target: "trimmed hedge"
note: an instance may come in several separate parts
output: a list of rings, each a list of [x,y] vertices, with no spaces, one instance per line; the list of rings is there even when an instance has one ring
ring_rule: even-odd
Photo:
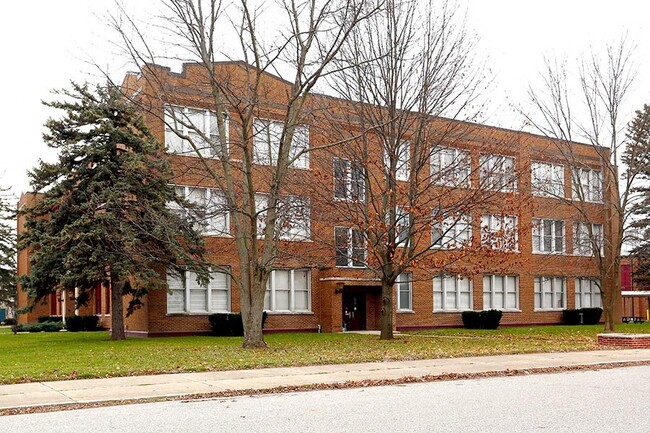
[[[20,324],[16,325],[16,332],[31,332],[29,333],[38,332],[57,332],[65,328],[63,322],[43,322],[41,323],[36,323]]]
[[[53,322],[62,322],[62,316],[39,316],[38,319],[38,323]]]
[[[16,323],[17,323],[15,318],[6,318],[3,323],[5,325],[16,325]]]
[[[71,332],[91,331],[97,331],[99,330],[98,326],[99,320],[97,316],[93,315],[89,315],[85,316],[74,316],[66,317],[66,329]]]
[[[599,323],[603,312],[602,308],[596,308],[567,309],[563,310],[563,319],[565,324],[570,325],[581,325],[580,316],[582,313],[582,324],[587,325],[594,325]]]
[[[502,311],[498,310],[487,310],[483,311],[466,311],[462,312],[462,320],[465,328],[470,329],[497,329],[502,317]]]
[[[243,336],[244,334],[242,317],[240,313],[217,313],[207,316],[211,326],[211,335],[216,336]],[[264,310],[262,320],[262,326],[263,328],[268,315]]]

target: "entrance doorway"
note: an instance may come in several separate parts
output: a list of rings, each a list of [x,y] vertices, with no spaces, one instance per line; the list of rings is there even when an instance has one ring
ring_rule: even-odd
[[[345,288],[343,291],[342,303],[343,315],[344,329],[351,331],[366,330],[366,292],[357,288]]]

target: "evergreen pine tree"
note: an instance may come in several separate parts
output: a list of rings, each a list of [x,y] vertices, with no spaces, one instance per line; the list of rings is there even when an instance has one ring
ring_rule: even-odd
[[[638,259],[638,265],[635,270],[633,277],[636,283],[645,287],[650,286],[650,105],[644,105],[644,109],[636,112],[636,116],[628,128],[628,143],[623,159],[627,166],[629,171],[638,171],[638,183],[634,190],[638,197],[631,209],[635,218],[632,226],[638,228],[642,234],[640,241],[635,247],[631,254],[633,258]]]
[[[9,197],[6,190],[0,188],[0,303],[13,309],[15,305],[16,297],[16,232],[14,216],[14,212],[9,202]]]
[[[78,290],[77,306],[87,303],[98,284],[111,286],[112,340],[124,339],[123,296],[131,295],[127,310],[128,315],[141,305],[141,298],[151,289],[167,289],[165,273],[179,274],[186,269],[197,273],[202,283],[207,281],[208,269],[203,260],[203,243],[190,212],[180,215],[169,210],[166,203],[177,200],[171,182],[171,170],[157,143],[145,126],[141,115],[121,97],[119,90],[110,86],[93,89],[72,83],[72,90],[59,92],[65,100],[45,104],[66,111],[60,120],[49,119],[44,141],[59,152],[58,162],[41,162],[30,174],[33,190],[42,195],[31,208],[22,210],[26,216],[26,229],[19,248],[31,248],[30,273],[21,278],[22,285],[36,302],[58,289]]]

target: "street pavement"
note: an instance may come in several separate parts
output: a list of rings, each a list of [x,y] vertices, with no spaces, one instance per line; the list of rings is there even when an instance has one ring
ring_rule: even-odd
[[[409,377],[449,377],[450,375],[508,374],[519,371],[553,369],[565,367],[574,368],[582,366],[590,367],[609,364],[640,363],[650,362],[650,349],[635,349],[631,350],[608,350],[584,352],[546,353],[385,362],[298,367],[274,368],[212,372],[170,374],[113,378],[28,383],[24,384],[0,385],[0,410],[14,408],[145,399],[199,395],[249,390],[251,394],[261,390],[307,386],[340,384],[350,382],[397,380]]]
[[[194,401],[177,401],[0,417],[0,430],[21,433],[67,433],[76,431],[158,433],[178,432],[281,433],[306,432],[314,433],[378,432],[446,432],[514,433],[523,432],[648,432],[644,394],[646,384],[650,382],[650,365],[593,371],[585,371],[510,377],[500,377],[337,390],[222,398]]]

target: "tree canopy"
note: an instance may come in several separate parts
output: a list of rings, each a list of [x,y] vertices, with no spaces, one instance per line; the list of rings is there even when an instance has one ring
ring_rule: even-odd
[[[12,223],[14,212],[9,202],[9,198],[5,194],[7,190],[0,190],[0,221],[0,303],[11,306],[15,303],[16,295],[16,228]]]
[[[122,311],[122,296],[131,295],[127,312],[131,312],[141,304],[141,299],[150,289],[167,289],[165,271],[178,274],[187,269],[197,273],[204,282],[208,277],[208,269],[203,260],[203,243],[190,205],[182,203],[190,212],[173,213],[167,206],[169,202],[183,200],[176,197],[170,181],[172,173],[159,145],[146,127],[139,112],[121,96],[118,88],[110,86],[93,88],[72,83],[72,89],[57,92],[64,100],[44,104],[66,112],[61,118],[48,120],[44,139],[48,146],[59,151],[58,161],[52,163],[41,161],[30,173],[33,192],[42,194],[30,208],[21,210],[26,216],[25,231],[19,247],[31,249],[30,272],[21,278],[22,285],[35,301],[58,289],[78,289],[77,305],[87,303],[96,285],[101,284],[112,286],[113,339],[124,338],[123,317],[115,312]]]

